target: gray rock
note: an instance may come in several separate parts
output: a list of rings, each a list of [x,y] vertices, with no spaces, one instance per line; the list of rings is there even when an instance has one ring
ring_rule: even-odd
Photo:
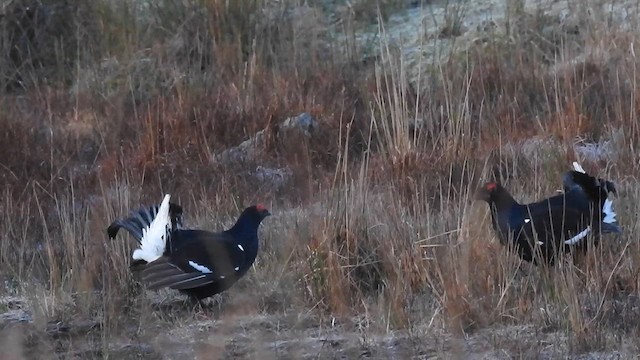
[[[261,166],[257,166],[255,172],[253,173],[254,177],[264,184],[269,186],[273,190],[277,190],[282,188],[288,183],[292,176],[292,171],[287,168],[269,168]]]
[[[0,299],[0,307],[4,312],[0,313],[0,329],[8,325],[25,322],[32,322],[33,320],[31,312],[30,312],[25,309],[26,305],[26,299],[20,297],[10,296],[5,296]]]
[[[214,156],[216,162],[223,164],[228,164],[247,161],[255,158],[260,150],[264,147],[265,141],[265,130],[261,130],[252,137],[235,147],[229,148]],[[288,118],[279,124],[278,140],[286,140],[291,137],[302,135],[306,137],[312,137],[318,127],[317,122],[309,113],[302,113],[296,116]]]
[[[297,116],[289,118],[282,122],[280,126],[280,130],[296,129],[300,130],[300,132],[309,138],[317,127],[317,123],[315,119],[310,114],[306,113],[302,113]]]
[[[1,314],[0,315],[0,328],[10,324],[25,322],[32,322],[32,317],[31,313],[25,310],[21,309],[13,309],[15,310],[10,310]]]
[[[264,146],[264,130],[261,130],[251,138],[234,147],[225,150],[221,153],[215,156],[215,160],[219,163],[226,164],[240,162],[244,162],[254,158],[259,149]]]
[[[579,141],[573,146],[575,153],[579,155],[579,158],[592,162],[605,161],[613,161],[617,159],[618,152],[617,149],[621,148],[623,145],[622,139],[623,135],[621,130],[614,130],[611,135],[611,137],[607,139],[603,139],[598,142]]]

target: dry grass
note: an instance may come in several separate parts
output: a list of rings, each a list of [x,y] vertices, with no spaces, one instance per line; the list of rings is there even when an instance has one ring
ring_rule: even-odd
[[[372,10],[355,1],[351,7],[325,2],[246,0],[236,2],[211,0],[174,2],[78,2],[76,11],[48,12],[55,2],[42,1],[37,15],[24,15],[24,1],[14,1],[3,10],[0,67],[0,189],[0,280],[0,352],[1,358],[78,357],[151,358],[238,357],[242,358],[427,357],[569,357],[581,354],[631,356],[639,351],[640,248],[636,240],[640,199],[638,149],[640,136],[636,33],[593,15],[577,35],[550,20],[552,16],[540,11],[529,17],[521,7],[509,14],[509,38],[497,35],[462,52],[452,52],[446,62],[421,62],[417,78],[406,57],[387,37],[386,22],[380,21],[375,61],[364,54],[354,35],[371,24]],[[274,214],[261,228],[262,249],[253,270],[229,291],[211,300],[211,310],[190,309],[174,291],[146,292],[127,271],[131,244],[123,239],[108,241],[104,230],[110,221],[139,206],[157,202],[166,191],[183,205],[189,226],[216,230],[229,226],[243,207],[257,201],[268,203]],[[519,260],[496,242],[483,205],[471,202],[471,195],[481,180],[500,179],[523,203],[548,196],[560,188],[561,176],[573,159],[581,159],[588,170],[615,181],[620,193],[617,208],[624,235],[605,238],[593,252],[574,261],[566,259],[553,269],[536,268]],[[264,144],[256,157],[230,163],[216,161],[215,155],[248,139],[264,128]],[[308,111],[318,120],[318,132],[308,138],[286,136],[278,126],[283,119]],[[258,165],[292,172],[283,188],[275,188],[252,175]],[[609,152],[588,159],[574,147],[577,141],[614,144]],[[443,22],[463,23],[469,2],[447,10]],[[376,21],[407,5],[399,1],[383,1],[375,12]],[[59,38],[39,39],[37,34],[50,28],[60,29]],[[55,14],[66,14],[72,21],[61,26]]]

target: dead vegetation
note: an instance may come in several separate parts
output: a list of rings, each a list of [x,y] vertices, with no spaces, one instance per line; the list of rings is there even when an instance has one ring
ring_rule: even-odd
[[[441,357],[484,358],[626,357],[639,352],[640,301],[638,227],[638,141],[640,137],[635,32],[594,12],[587,22],[566,25],[553,13],[511,6],[505,36],[497,33],[440,62],[420,60],[419,72],[376,23],[413,4],[385,0],[375,15],[361,2],[243,0],[239,1],[69,2],[43,1],[10,1],[0,12],[0,145],[0,280],[0,358],[19,358],[231,358]],[[130,242],[108,241],[104,230],[111,220],[141,205],[158,202],[167,191],[184,206],[187,224],[215,230],[229,225],[243,206],[260,201],[268,204],[274,214],[262,227],[263,247],[252,272],[229,291],[211,301],[209,309],[192,309],[174,292],[147,293],[129,275]],[[506,253],[489,230],[486,208],[469,200],[480,180],[501,179],[522,202],[545,197],[560,188],[561,175],[575,158],[583,162],[587,170],[615,181],[621,195],[616,206],[625,234],[606,238],[596,250],[576,263],[566,260],[554,269],[535,268]],[[248,160],[221,163],[219,155],[261,132],[260,149]],[[287,135],[280,127],[284,119],[308,112],[318,123],[312,136]],[[450,8],[440,23],[456,22],[443,41],[459,36],[467,9]],[[274,187],[255,175],[258,167],[282,170],[284,183]],[[372,53],[355,35],[373,27],[380,30]],[[442,38],[442,28],[435,27],[425,41]],[[468,1],[446,6],[473,6]]]

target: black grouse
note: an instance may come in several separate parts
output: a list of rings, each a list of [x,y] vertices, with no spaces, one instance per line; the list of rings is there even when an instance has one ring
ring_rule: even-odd
[[[184,229],[182,225],[182,208],[178,205],[169,202],[171,196],[167,194],[160,205],[144,208],[132,213],[128,218],[114,221],[107,230],[109,237],[114,239],[120,227],[126,230],[139,242],[139,248],[133,251],[131,268],[147,288],[152,290],[168,287],[179,291],[199,300],[215,295],[229,288],[249,270],[256,258],[259,246],[258,227],[265,218],[271,213],[261,204],[248,207],[242,213],[232,228],[221,232],[212,232],[201,230]]]
[[[501,184],[494,182],[487,183],[476,193],[476,199],[483,200],[489,204],[493,226],[502,245],[513,246],[522,259],[537,264],[540,260],[553,265],[559,252],[568,252],[573,248],[586,249],[585,238],[589,235],[594,235],[596,240],[601,233],[621,232],[615,222],[615,215],[608,197],[602,202],[600,198],[588,194],[595,193],[599,194],[613,188],[613,183],[594,179],[587,181],[581,176],[576,177],[570,172],[565,175],[564,181],[566,192],[532,204],[519,204]]]

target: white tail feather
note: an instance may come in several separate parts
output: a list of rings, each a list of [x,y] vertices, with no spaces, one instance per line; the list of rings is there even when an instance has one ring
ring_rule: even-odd
[[[578,162],[573,162],[573,167],[575,171],[582,173],[586,173],[585,171],[582,167]]]
[[[611,224],[616,222],[616,214],[613,209],[613,204],[612,200],[608,199],[606,199],[604,203],[603,208],[602,210],[605,215],[604,219],[602,221],[605,223]]]
[[[142,236],[140,248],[135,250],[132,256],[134,260],[143,260],[147,262],[151,262],[161,257],[165,251],[167,236],[167,229],[171,226],[171,222],[169,214],[169,205],[170,195],[166,194],[159,208],[156,216],[148,227],[142,230]]]

